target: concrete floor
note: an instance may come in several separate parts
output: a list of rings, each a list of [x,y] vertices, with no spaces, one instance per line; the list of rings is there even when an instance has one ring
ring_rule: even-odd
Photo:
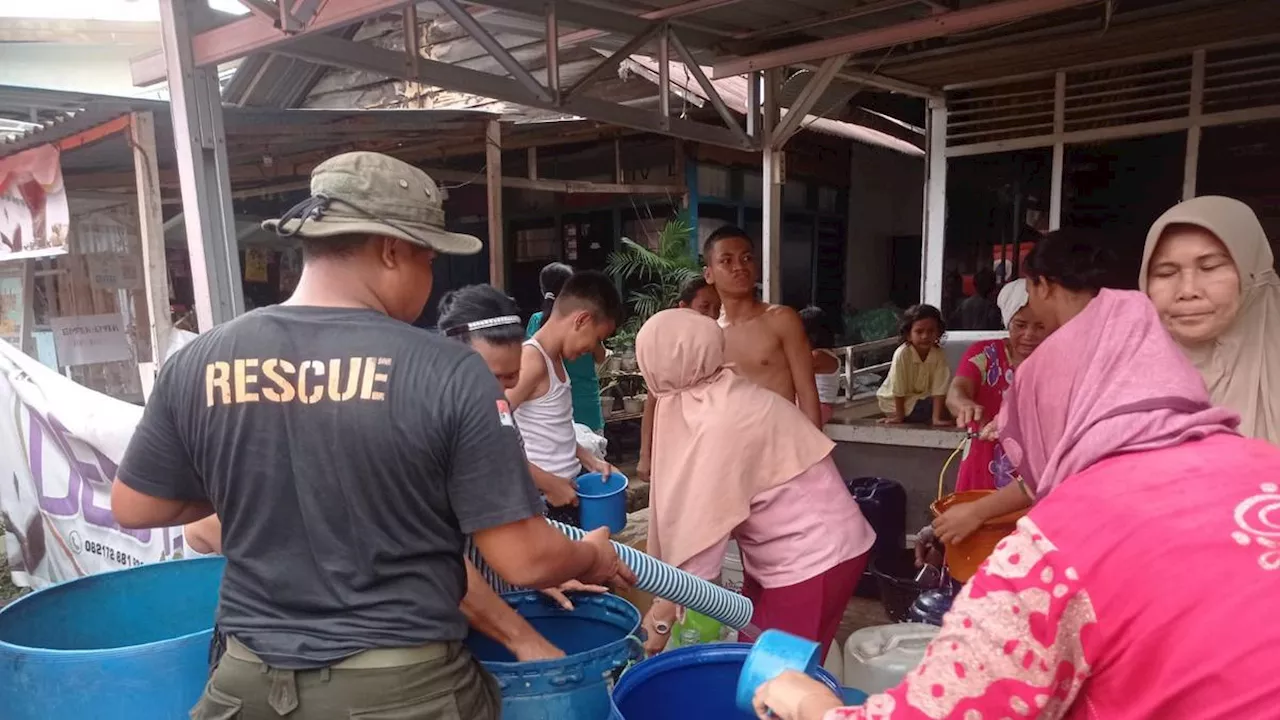
[[[854,597],[849,602],[837,634],[837,641],[842,648],[846,640],[853,632],[862,628],[888,624],[892,623],[879,600]]]

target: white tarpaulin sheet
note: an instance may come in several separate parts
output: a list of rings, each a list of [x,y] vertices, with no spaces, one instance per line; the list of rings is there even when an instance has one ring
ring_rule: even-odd
[[[129,440],[142,414],[142,408],[92,391],[56,373],[7,344],[0,342],[0,519],[3,523],[8,560],[15,584],[39,588],[80,576],[178,557],[183,551],[181,529],[124,530],[116,524],[110,510],[110,486]]]

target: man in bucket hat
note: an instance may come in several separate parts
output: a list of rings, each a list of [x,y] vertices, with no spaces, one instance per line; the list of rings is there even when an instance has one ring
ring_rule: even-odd
[[[227,563],[217,618],[229,645],[191,717],[199,719],[498,718],[500,702],[496,685],[461,643],[468,629],[459,608],[466,584],[462,552],[466,533],[498,573],[519,586],[546,587],[574,578],[592,583],[625,581],[629,576],[602,533],[574,544],[547,525],[501,391],[481,358],[462,345],[411,327],[432,292],[432,262],[438,253],[473,254],[482,248],[477,238],[445,231],[440,191],[426,173],[385,155],[358,151],[334,157],[312,171],[311,197],[264,227],[301,241],[305,263],[297,290],[283,305],[259,309],[205,332],[163,366],[113,486],[112,508],[122,527],[172,527],[218,513]]]

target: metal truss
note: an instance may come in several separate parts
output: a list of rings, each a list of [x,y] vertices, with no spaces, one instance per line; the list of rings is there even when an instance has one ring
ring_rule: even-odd
[[[407,43],[406,54],[323,35],[309,35],[275,48],[276,53],[326,65],[356,69],[538,108],[559,111],[625,127],[667,135],[693,141],[746,150],[759,148],[759,141],[749,136],[700,67],[678,31],[667,22],[639,21],[640,32],[565,91],[560,88],[558,54],[548,42],[546,83],[525,67],[456,0],[437,0],[439,6],[507,71],[509,77],[468,69],[423,57],[413,41]],[[636,108],[588,96],[585,92],[598,80],[612,73],[625,58],[656,42],[660,73],[666,78],[673,48],[703,89],[722,120],[724,127],[671,116],[669,82],[659,89],[661,101],[659,111]],[[556,3],[548,2],[546,16],[549,37],[555,38],[559,20],[564,17]]]
[[[207,67],[265,50],[326,65],[351,68],[541,109],[554,110],[620,126],[738,149],[779,148],[802,127],[803,119],[835,77],[847,77],[842,54],[821,63],[790,113],[766,136],[759,132],[760,82],[752,81],[745,128],[701,67],[694,49],[715,45],[724,38],[681,19],[688,12],[731,4],[734,0],[695,0],[658,12],[636,15],[598,4],[544,0],[482,0],[480,5],[467,7],[459,0],[436,0],[436,4],[500,66],[506,75],[483,72],[421,57],[415,3],[398,0],[249,0],[250,16],[194,35],[188,33],[194,67]],[[589,87],[615,71],[626,58],[647,49],[658,58],[659,101],[657,110],[628,106],[588,96]],[[478,19],[494,10],[529,14],[540,13],[546,25],[545,71],[526,68]],[[393,10],[405,13],[405,53],[387,50],[335,37],[326,33]],[[630,38],[568,89],[561,88],[559,55],[564,46],[605,34]],[[724,126],[672,116],[670,98],[670,62],[677,59],[684,64]],[[133,62],[134,82],[143,85],[165,77],[164,56],[149,56]],[[560,23],[589,28],[560,35]],[[185,5],[187,0],[172,0],[175,5]]]

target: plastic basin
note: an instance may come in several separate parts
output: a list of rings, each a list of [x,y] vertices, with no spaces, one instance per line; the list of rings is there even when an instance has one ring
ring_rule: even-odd
[[[910,550],[900,550],[896,555],[877,558],[870,564],[870,570],[877,580],[881,603],[890,619],[895,622],[904,622],[908,620],[910,608],[921,593],[928,588],[916,582],[915,578],[919,573],[919,568],[914,567],[914,553]]]
[[[962,542],[946,545],[945,557],[949,573],[956,580],[962,583],[966,582],[972,577],[1002,539],[1012,533],[1016,526],[1016,521],[1026,514],[1027,509],[990,519]],[[958,505],[976,501],[994,492],[993,490],[971,490],[948,495],[932,503],[931,509],[935,517]]]
[[[643,648],[636,636],[640,623],[640,613],[629,603],[614,595],[573,594],[574,611],[566,611],[540,593],[522,592],[503,596],[508,603],[551,643],[566,653],[566,657],[558,660],[518,662],[507,649],[486,636],[472,631],[465,644],[496,679],[502,692],[504,720],[602,720],[613,712],[609,690],[610,676],[643,655]]]
[[[602,527],[608,527],[612,535],[618,533],[625,529],[627,521],[627,508],[626,491],[629,483],[626,476],[615,471],[605,481],[600,473],[589,473],[579,476],[576,481],[580,507],[580,521],[583,529],[589,531]]]
[[[219,556],[157,563],[75,579],[22,597],[0,611],[0,716],[7,720],[165,720],[184,717],[199,698],[209,674],[209,650],[224,562]]]

